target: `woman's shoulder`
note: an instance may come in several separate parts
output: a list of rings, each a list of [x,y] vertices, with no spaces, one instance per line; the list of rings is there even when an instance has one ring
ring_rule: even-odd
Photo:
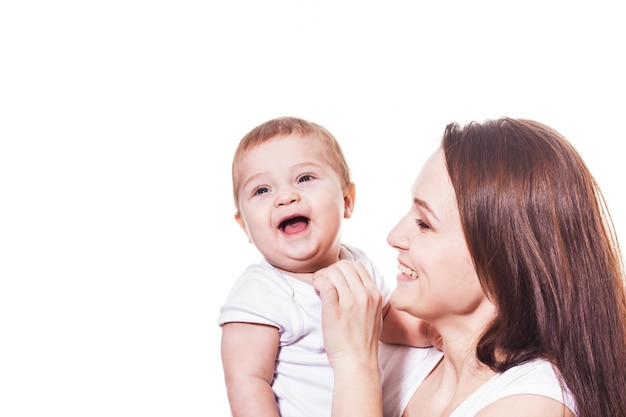
[[[482,386],[454,411],[451,417],[464,416],[473,416],[492,404],[503,401],[510,403],[506,407],[519,400],[524,401],[528,406],[531,399],[536,398],[538,402],[544,402],[546,398],[563,404],[575,412],[575,405],[574,398],[561,380],[557,371],[549,361],[537,359],[513,367],[502,373],[496,374],[486,383]]]

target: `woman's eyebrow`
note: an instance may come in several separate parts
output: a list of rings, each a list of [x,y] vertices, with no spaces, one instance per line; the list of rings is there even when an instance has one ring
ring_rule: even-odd
[[[429,204],[425,201],[416,197],[413,200],[413,204],[424,209],[432,215],[435,220],[439,221],[438,217],[437,216],[432,209]]]

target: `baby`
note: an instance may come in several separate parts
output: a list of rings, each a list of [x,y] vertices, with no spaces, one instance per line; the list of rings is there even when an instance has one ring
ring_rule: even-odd
[[[352,216],[355,199],[355,186],[341,148],[333,135],[321,126],[298,118],[285,117],[268,121],[256,127],[242,139],[234,155],[232,173],[234,197],[236,209],[235,219],[263,257],[261,261],[248,267],[236,282],[221,309],[218,321],[222,329],[222,361],[230,407],[234,417],[295,416],[319,417],[331,415],[333,373],[325,352],[321,328],[321,302],[312,285],[313,274],[324,267],[341,268],[352,262],[366,271],[380,291],[384,323],[380,338],[382,342],[420,347],[433,346],[428,337],[429,324],[389,306],[390,290],[383,278],[363,251],[341,241],[342,221]]]

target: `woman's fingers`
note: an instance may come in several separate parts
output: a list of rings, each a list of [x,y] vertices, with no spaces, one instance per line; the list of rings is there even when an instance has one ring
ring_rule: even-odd
[[[379,290],[374,281],[364,266],[361,262],[339,261],[331,266],[317,272],[314,277],[314,285],[318,291],[321,284],[327,289],[326,285],[331,285],[335,287],[338,297],[342,303],[352,302],[354,297],[368,297],[377,298],[379,295]],[[321,278],[325,279],[324,283],[319,282],[316,286],[315,282],[320,280]]]
[[[339,301],[343,308],[347,310],[355,310],[355,313],[366,314],[363,310],[376,309],[382,305],[382,297],[379,290],[373,280],[364,266],[361,262],[355,262],[341,261],[332,266],[331,271],[334,271],[331,278],[338,288]]]
[[[378,294],[380,294],[380,291],[375,282],[365,267],[361,262],[355,262],[353,265],[355,269],[358,274],[358,277],[363,285],[371,292]]]
[[[314,287],[319,294],[322,302],[322,323],[326,350],[331,364],[339,358],[359,353],[376,351],[382,323],[382,298],[375,284],[361,263],[355,262],[342,261],[316,273],[314,279]]]

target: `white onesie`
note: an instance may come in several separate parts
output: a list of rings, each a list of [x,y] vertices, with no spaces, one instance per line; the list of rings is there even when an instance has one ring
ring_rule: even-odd
[[[324,347],[321,325],[321,302],[312,285],[306,283],[282,273],[264,260],[248,267],[232,288],[225,303],[221,308],[218,324],[222,325],[229,322],[242,322],[266,324],[278,328],[280,335],[280,345],[276,365],[274,380],[272,384],[281,416],[286,417],[311,417],[330,416],[333,385],[333,374]],[[361,250],[344,244],[341,249],[340,259],[361,261],[372,276],[381,292],[385,305],[389,300],[391,291],[373,264]]]

